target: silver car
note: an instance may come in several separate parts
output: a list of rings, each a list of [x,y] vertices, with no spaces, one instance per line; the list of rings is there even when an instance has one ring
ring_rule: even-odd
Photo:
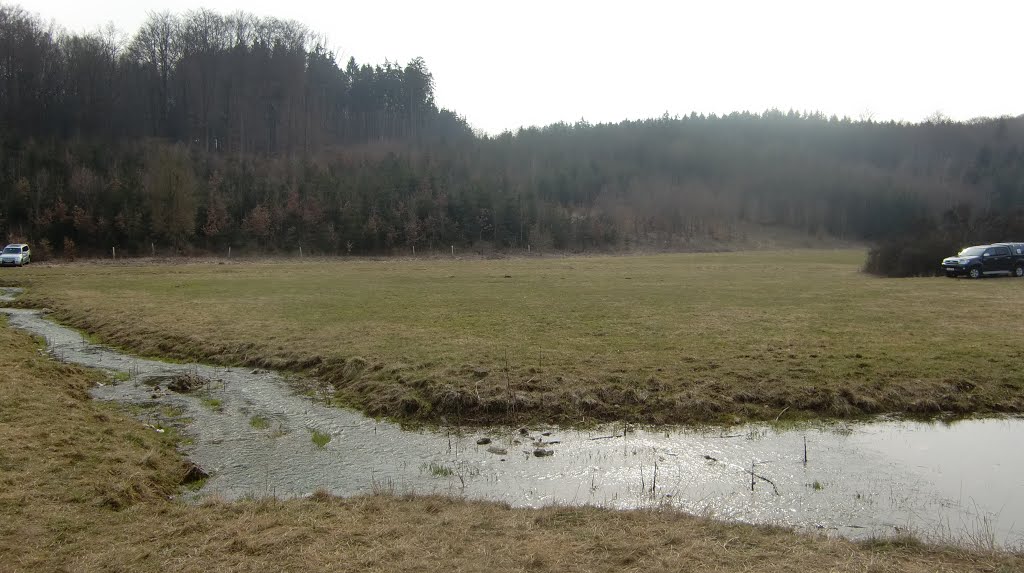
[[[30,247],[26,244],[10,244],[5,247],[0,255],[0,266],[22,266],[30,263],[31,257]]]

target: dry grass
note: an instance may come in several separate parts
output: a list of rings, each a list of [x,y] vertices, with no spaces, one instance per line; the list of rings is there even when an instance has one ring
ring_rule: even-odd
[[[931,415],[941,413],[1024,412],[1024,379],[1018,372],[1024,357],[1024,307],[1015,303],[1024,284],[1019,280],[880,279],[861,274],[862,251],[760,252],[607,257],[451,261],[427,260],[267,262],[171,265],[73,265],[19,269],[2,277],[28,286],[27,304],[54,308],[58,318],[117,345],[148,355],[315,372],[323,383],[333,385],[335,399],[370,413],[404,419],[466,423],[523,422],[530,418],[567,423],[624,419],[647,422],[716,422],[785,417],[844,416],[890,412]]]
[[[757,571],[766,573],[834,571],[909,572],[962,571],[1010,572],[1024,570],[1024,556],[925,546],[907,539],[863,544],[794,534],[780,529],[717,522],[668,511],[621,512],[584,508],[513,510],[500,505],[430,497],[375,496],[341,500],[318,492],[309,500],[221,502],[188,505],[166,499],[181,478],[182,464],[164,435],[90,400],[84,391],[94,376],[83,369],[56,365],[44,357],[28,337],[0,327],[0,340],[7,364],[0,387],[0,571],[426,571]]]

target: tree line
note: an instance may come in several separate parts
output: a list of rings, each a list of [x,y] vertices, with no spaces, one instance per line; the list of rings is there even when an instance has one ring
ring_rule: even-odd
[[[306,153],[331,145],[410,137],[437,130],[467,133],[465,123],[451,113],[435,108],[433,79],[423,59],[416,58],[404,66],[391,62],[373,66],[350,60],[340,67],[324,39],[297,22],[238,13],[225,16],[205,9],[177,15],[168,12],[152,13],[130,40],[111,28],[83,35],[65,33],[17,7],[0,5],[0,117],[6,130],[17,136],[114,140],[148,138],[185,142],[207,152],[286,154]]]
[[[954,123],[939,117],[917,124],[860,120],[782,110],[656,118],[612,124],[564,123],[494,135],[474,134],[464,119],[434,103],[433,80],[425,62],[339,65],[323,39],[297,23],[242,14],[222,15],[208,11],[152,14],[135,35],[121,42],[115,30],[80,35],[65,33],[16,7],[0,5],[0,228],[10,241],[27,239],[45,253],[148,253],[154,244],[179,252],[218,251],[231,247],[257,252],[292,251],[332,254],[382,254],[447,248],[575,250],[670,249],[711,248],[755,239],[768,228],[784,228],[809,237],[834,237],[899,245],[906,234],[949,227],[947,218],[966,215],[966,228],[992,229],[991,220],[1024,204],[1024,118],[996,118]]]

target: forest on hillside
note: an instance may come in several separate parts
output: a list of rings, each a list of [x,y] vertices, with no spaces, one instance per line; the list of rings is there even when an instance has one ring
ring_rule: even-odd
[[[0,4],[0,233],[9,241],[31,241],[40,255],[125,253],[222,251],[230,246],[248,252],[304,252],[326,254],[385,254],[458,248],[564,250],[691,249],[734,244],[760,229],[781,227],[801,234],[879,243],[873,258],[883,274],[926,273],[932,253],[970,241],[1024,239],[1024,117],[981,118],[966,123],[936,118],[919,124],[859,120],[792,111],[739,112],[721,116],[691,115],[593,125],[583,121],[492,135],[475,134],[466,119],[435,104],[433,77],[422,58],[404,64],[338,62],[321,37],[297,22],[200,10],[182,14],[154,13],[133,35],[107,29],[88,34],[68,33],[16,6]],[[930,246],[908,253],[902,245],[925,237]]]

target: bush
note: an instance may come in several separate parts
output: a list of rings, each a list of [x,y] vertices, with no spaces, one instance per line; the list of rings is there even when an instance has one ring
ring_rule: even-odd
[[[77,253],[75,242],[69,237],[65,237],[63,241],[63,257],[68,260],[71,261],[75,260]]]
[[[33,248],[32,257],[33,261],[46,261],[53,258],[53,249],[49,240],[45,238],[40,240],[38,244]]]
[[[870,250],[864,271],[872,274],[889,277],[935,276],[943,273],[940,263],[942,259],[956,253],[960,248],[942,237],[905,237],[907,238],[887,240]]]

